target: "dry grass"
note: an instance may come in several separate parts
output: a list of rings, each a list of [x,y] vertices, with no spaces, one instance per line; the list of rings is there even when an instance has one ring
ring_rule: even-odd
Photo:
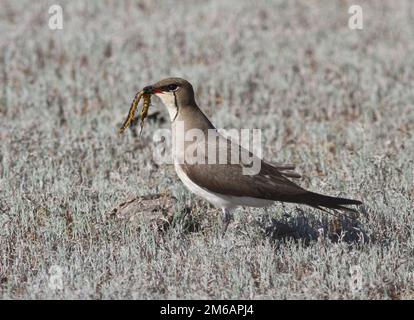
[[[64,30],[51,32],[47,26],[49,2],[2,1],[0,19],[0,237],[0,298],[145,298],[196,298],[345,299],[349,298],[412,299],[414,290],[413,185],[414,133],[414,7],[411,1],[364,1],[364,30],[356,31],[347,28],[349,1],[233,1],[187,1],[63,1]],[[140,140],[130,133],[120,137],[117,132],[136,90],[167,76],[180,76],[189,79],[197,89],[197,101],[219,128],[261,128],[265,142],[264,157],[270,160],[294,162],[305,176],[300,184],[315,191],[363,199],[368,213],[356,222],[343,218],[335,218],[305,207],[278,204],[267,211],[247,208],[238,210],[226,236],[221,238],[218,212],[186,191],[171,166],[154,164],[152,134],[158,128],[169,128],[165,110],[155,98],[152,110],[161,112],[153,121],[148,121]],[[361,290],[351,291],[351,267],[361,268],[362,284]],[[60,272],[60,285],[52,286],[56,269]]]

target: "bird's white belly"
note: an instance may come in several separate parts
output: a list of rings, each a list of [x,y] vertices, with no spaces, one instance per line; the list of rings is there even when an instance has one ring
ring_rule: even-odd
[[[201,187],[192,181],[185,173],[182,169],[180,165],[175,164],[175,169],[179,177],[184,184],[189,190],[197,195],[202,197],[215,206],[221,208],[225,208],[229,209],[234,207],[241,206],[262,207],[267,206],[273,203],[273,200],[268,200],[249,197],[241,197],[226,195],[221,194],[213,192]]]

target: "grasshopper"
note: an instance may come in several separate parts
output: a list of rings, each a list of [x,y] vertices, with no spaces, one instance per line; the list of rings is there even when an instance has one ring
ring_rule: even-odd
[[[143,98],[143,108],[141,112],[141,124],[140,135],[142,130],[145,118],[147,117],[149,108],[151,103],[151,95],[143,92],[144,91],[139,91],[135,96],[133,100],[127,117],[121,128],[119,129],[119,133],[122,134],[131,124],[135,117],[135,113],[138,106],[139,101]]]

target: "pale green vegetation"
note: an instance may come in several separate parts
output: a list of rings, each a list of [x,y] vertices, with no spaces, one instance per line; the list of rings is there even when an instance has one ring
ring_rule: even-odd
[[[363,1],[364,30],[348,29],[348,1],[62,1],[64,29],[53,31],[48,28],[48,8],[54,1],[0,1],[0,298],[145,298],[269,298],[342,299],[347,298],[414,299],[414,214],[413,210],[414,108],[414,6],[412,1]],[[268,210],[239,209],[225,237],[221,237],[219,212],[187,192],[171,166],[154,164],[152,133],[159,128],[168,128],[167,113],[156,98],[149,112],[161,111],[157,120],[147,122],[140,140],[128,132],[123,137],[116,134],[136,91],[167,76],[182,76],[195,84],[198,103],[217,126],[223,128],[261,128],[264,141],[264,157],[272,161],[295,163],[304,177],[300,182],[302,186],[318,192],[364,200],[367,213],[356,222],[333,217],[307,207],[277,204]],[[121,216],[111,209],[132,198],[152,194],[166,194],[154,204],[166,204],[163,212],[139,207]],[[350,273],[355,268],[361,272],[362,288],[353,292]],[[52,280],[57,269],[61,276],[56,283]]]

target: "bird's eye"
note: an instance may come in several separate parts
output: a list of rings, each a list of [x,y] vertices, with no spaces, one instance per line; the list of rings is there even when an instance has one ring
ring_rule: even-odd
[[[179,86],[174,84],[171,84],[167,86],[168,90],[169,91],[173,91],[173,92],[177,90],[178,90]]]

